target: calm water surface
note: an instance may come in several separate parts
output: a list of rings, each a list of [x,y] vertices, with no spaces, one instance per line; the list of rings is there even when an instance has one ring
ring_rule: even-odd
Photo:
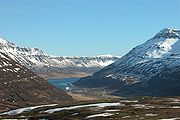
[[[71,83],[76,81],[80,78],[64,78],[62,79],[48,79],[48,82],[55,86],[55,87],[65,90],[68,84],[72,84]]]

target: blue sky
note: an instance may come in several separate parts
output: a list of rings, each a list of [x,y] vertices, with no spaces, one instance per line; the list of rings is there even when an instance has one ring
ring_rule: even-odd
[[[163,28],[173,28],[180,29],[180,0],[0,0],[0,36],[3,38],[13,42],[20,46],[37,47],[50,54],[64,56],[93,56],[103,54],[123,55],[137,45],[142,43],[152,37]]]

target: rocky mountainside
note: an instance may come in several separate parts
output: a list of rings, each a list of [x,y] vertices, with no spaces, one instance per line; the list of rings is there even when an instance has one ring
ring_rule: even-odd
[[[0,52],[7,54],[9,56],[17,62],[23,65],[24,65],[32,70],[37,73],[72,73],[70,74],[82,73],[80,72],[91,74],[116,61],[119,57],[117,57],[110,55],[102,55],[95,57],[61,57],[49,55],[44,53],[43,51],[36,48],[19,47],[13,43],[8,41],[1,38],[0,39]]]
[[[0,52],[0,111],[14,108],[23,107],[31,105],[45,104],[50,103],[62,103],[70,101],[73,101],[72,97],[65,93],[64,91],[56,89],[45,80],[41,78],[34,73],[30,70],[22,66],[9,57],[5,54]]]
[[[83,78],[78,81],[73,84],[80,87],[105,87],[110,89],[114,89],[118,90],[113,94],[124,95],[176,95],[180,95],[180,80],[180,30],[166,28],[162,30],[153,37],[146,42],[134,48],[127,54],[112,64],[97,72],[89,77]]]

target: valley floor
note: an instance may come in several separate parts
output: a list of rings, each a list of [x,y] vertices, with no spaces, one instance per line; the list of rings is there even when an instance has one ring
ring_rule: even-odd
[[[120,98],[99,99],[92,97],[90,101],[88,96],[88,99],[87,96],[83,96],[75,94],[71,95],[78,99],[81,100],[75,103],[63,105],[54,105],[38,106],[20,109],[0,114],[0,118],[13,118],[30,119],[37,120],[35,119],[56,120],[81,120],[85,119],[90,120],[145,120],[179,120],[180,118],[180,97],[142,97]]]
[[[45,79],[55,79],[70,78],[78,78],[85,77],[90,75],[92,74],[84,72],[72,73],[62,73],[50,72],[48,73],[37,73],[39,76]]]

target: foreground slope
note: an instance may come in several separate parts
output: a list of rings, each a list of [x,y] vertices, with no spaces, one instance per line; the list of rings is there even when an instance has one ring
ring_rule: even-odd
[[[41,50],[37,48],[34,48],[20,47],[11,42],[8,41],[1,38],[0,39],[0,51],[8,55],[9,56],[17,62],[27,67],[37,73],[56,73],[75,74],[82,73],[91,74],[95,72],[112,63],[118,59],[119,58],[111,55],[102,55],[94,57],[64,57],[54,56],[46,54]]]
[[[83,78],[73,84],[76,86],[81,87],[91,87],[89,88],[96,87],[105,87],[105,88],[117,90],[114,94],[121,95],[176,95],[180,95],[180,37],[180,30],[166,28],[162,30],[153,37],[143,44],[138,46],[133,49],[127,54],[118,60],[114,63],[97,72],[89,77]]]
[[[180,113],[179,115],[180,107],[180,97],[134,97],[130,98],[120,98],[112,100],[101,101],[81,102],[76,104],[61,106],[63,105],[47,106],[36,106],[29,108],[24,108],[18,109],[11,111],[0,113],[0,118],[17,119],[43,120],[41,119],[50,120],[179,120],[180,118]]]
[[[25,106],[42,104],[53,103],[62,103],[70,101],[73,101],[72,97],[65,93],[64,91],[56,89],[45,80],[41,78],[34,73],[30,70],[22,66],[3,53],[0,52],[0,111],[2,110]]]

